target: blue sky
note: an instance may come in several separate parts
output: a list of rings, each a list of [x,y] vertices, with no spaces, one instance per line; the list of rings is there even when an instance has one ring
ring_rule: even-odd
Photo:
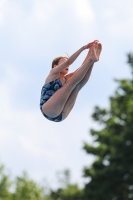
[[[104,107],[109,107],[109,96],[112,95],[116,85],[113,80],[115,78],[127,78],[131,76],[126,57],[127,53],[133,51],[133,15],[132,10],[133,4],[132,0],[111,0],[98,2],[95,0],[75,0],[71,1],[51,0],[22,0],[0,0],[0,66],[1,71],[0,76],[0,91],[1,95],[0,104],[0,161],[6,165],[11,171],[14,176],[20,175],[23,170],[27,170],[31,177],[39,181],[46,177],[48,181],[56,185],[55,173],[68,167],[72,173],[72,180],[78,182],[82,185],[85,181],[82,177],[82,170],[84,166],[91,164],[93,157],[88,155],[82,150],[83,142],[86,141],[92,143],[92,139],[89,133],[89,129],[93,127],[99,128],[92,120],[91,117],[95,104]],[[70,55],[82,46],[98,38],[103,45],[103,49],[100,60],[94,67],[90,80],[80,93],[74,108],[68,118],[61,123],[53,123],[45,119],[42,115],[39,109],[39,101],[41,88],[50,69],[53,58],[59,55],[64,55],[66,51]],[[70,72],[79,67],[88,51],[84,51],[70,68]]]

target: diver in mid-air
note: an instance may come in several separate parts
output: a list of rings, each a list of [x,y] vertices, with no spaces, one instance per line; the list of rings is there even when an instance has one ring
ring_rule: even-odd
[[[49,120],[56,122],[60,122],[66,118],[68,116],[74,105],[78,94],[82,87],[86,84],[89,79],[94,63],[98,61],[102,50],[102,46],[97,39],[95,41],[86,45],[82,47],[69,57],[61,56],[58,57],[53,60],[52,64],[52,68],[47,78],[46,79],[41,91],[40,108],[42,112],[43,115]],[[89,49],[88,53],[83,63],[82,64],[75,72],[68,74],[69,67],[77,58],[84,49]]]

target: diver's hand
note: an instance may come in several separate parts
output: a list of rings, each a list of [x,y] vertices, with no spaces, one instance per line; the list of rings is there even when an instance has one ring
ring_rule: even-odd
[[[88,44],[83,46],[84,51],[85,49],[89,49],[92,45],[100,41],[96,40],[92,41],[94,42],[88,43]]]

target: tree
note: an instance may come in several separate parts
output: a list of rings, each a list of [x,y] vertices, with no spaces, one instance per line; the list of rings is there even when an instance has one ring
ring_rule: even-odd
[[[84,168],[84,176],[90,178],[90,182],[85,185],[84,192],[86,200],[124,200],[133,199],[133,79],[115,80],[118,85],[114,94],[110,99],[110,106],[108,109],[100,108],[96,106],[92,117],[95,121],[100,123],[102,129],[98,130],[90,129],[91,134],[94,138],[94,145],[90,145],[85,143],[83,148],[87,153],[92,154],[97,157],[96,159],[90,168]],[[133,54],[128,54],[128,63],[133,71]]]
[[[129,53],[128,55],[127,53],[128,61],[127,62],[129,63],[132,71],[132,75],[133,73],[133,53]]]
[[[11,197],[11,193],[9,191],[11,184],[11,180],[10,182],[9,176],[10,175],[6,174],[4,165],[0,165],[0,200],[9,200]]]
[[[59,188],[55,190],[51,189],[50,191],[50,195],[48,196],[52,199],[50,200],[81,200],[81,199],[83,200],[83,189],[80,189],[78,185],[76,184],[74,184],[70,183],[71,175],[70,177],[70,172],[67,168],[66,170],[57,173],[57,178],[60,185],[60,187]]]
[[[50,187],[46,180],[43,181],[43,186],[42,186],[30,178],[28,174],[25,172],[20,176],[16,177],[14,181],[11,181],[9,175],[5,172],[5,168],[4,165],[0,165],[0,200],[81,200],[83,196],[83,190],[79,188],[77,184],[71,184],[70,181],[70,171],[67,169],[61,172],[57,172],[57,178],[60,185],[59,189],[54,190]]]
[[[21,177],[17,177],[15,183],[15,190],[13,194],[12,195],[12,200],[45,200],[43,193],[43,188],[40,186],[35,182],[29,178],[28,174],[25,171]]]

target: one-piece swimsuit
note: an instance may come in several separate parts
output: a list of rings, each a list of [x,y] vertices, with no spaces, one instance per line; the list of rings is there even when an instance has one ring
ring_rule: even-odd
[[[43,104],[46,103],[53,94],[62,87],[63,87],[63,85],[60,79],[61,78],[59,78],[55,79],[55,80],[48,83],[43,86],[41,92],[40,104],[40,108],[42,113],[47,119],[55,122],[59,122],[62,121],[62,112],[56,117],[52,118],[46,115],[42,109]]]

